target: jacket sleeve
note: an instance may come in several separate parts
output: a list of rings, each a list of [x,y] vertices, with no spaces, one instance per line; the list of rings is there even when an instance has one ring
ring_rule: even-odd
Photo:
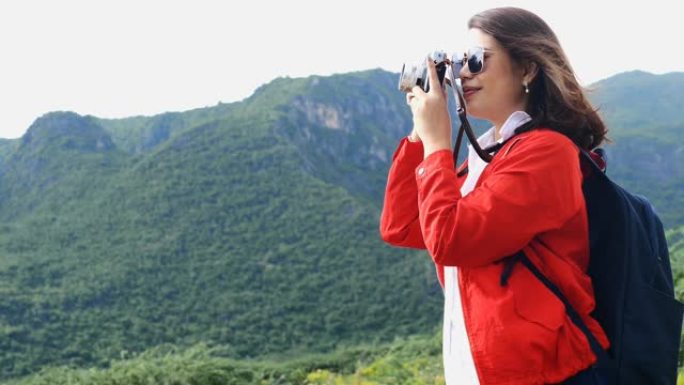
[[[451,150],[442,150],[429,155],[415,171],[418,191],[419,217],[425,245],[436,264],[475,267],[486,265],[521,250],[538,234],[560,227],[585,206],[581,188],[582,179],[576,146],[562,134],[548,130],[536,130],[512,143],[508,148],[504,147],[499,155],[488,167],[492,167],[487,176],[470,194],[462,198],[456,183]]]
[[[383,240],[391,245],[419,249],[425,249],[419,221],[418,209],[417,188],[415,176],[415,169],[423,160],[423,142],[411,142],[405,136],[401,141],[393,156],[392,163],[389,170],[382,212],[380,222],[380,233]]]

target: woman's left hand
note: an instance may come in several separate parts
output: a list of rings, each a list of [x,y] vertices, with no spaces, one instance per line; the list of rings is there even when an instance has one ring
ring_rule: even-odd
[[[447,95],[445,90],[439,81],[434,62],[431,58],[427,58],[428,72],[430,79],[430,88],[427,93],[423,91],[421,87],[415,86],[407,97],[408,103],[412,111],[413,117],[414,128],[421,139],[424,147],[424,159],[434,152],[444,149],[451,149],[451,122],[447,106]]]

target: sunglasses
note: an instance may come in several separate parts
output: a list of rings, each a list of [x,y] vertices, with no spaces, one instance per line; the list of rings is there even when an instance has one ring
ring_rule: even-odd
[[[490,51],[482,47],[471,47],[466,54],[465,52],[459,60],[459,54],[453,55],[453,62],[456,68],[458,74],[464,66],[468,66],[468,71],[472,74],[478,74],[484,71],[484,65],[485,51]]]

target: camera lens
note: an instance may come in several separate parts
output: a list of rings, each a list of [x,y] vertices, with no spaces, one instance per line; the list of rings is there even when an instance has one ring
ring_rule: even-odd
[[[410,64],[409,65],[403,64],[402,70],[399,81],[398,87],[400,91],[407,92],[411,92],[412,88],[416,86],[422,86],[427,74],[427,69],[424,64],[420,65]]]
[[[441,62],[445,61],[447,56],[445,52],[443,51],[435,50],[430,56],[433,61],[437,64],[441,63]]]

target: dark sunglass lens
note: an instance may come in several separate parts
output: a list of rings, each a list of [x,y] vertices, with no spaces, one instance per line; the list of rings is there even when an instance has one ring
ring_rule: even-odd
[[[483,53],[482,49],[474,49],[470,51],[467,58],[469,71],[474,74],[481,72],[483,67]]]

